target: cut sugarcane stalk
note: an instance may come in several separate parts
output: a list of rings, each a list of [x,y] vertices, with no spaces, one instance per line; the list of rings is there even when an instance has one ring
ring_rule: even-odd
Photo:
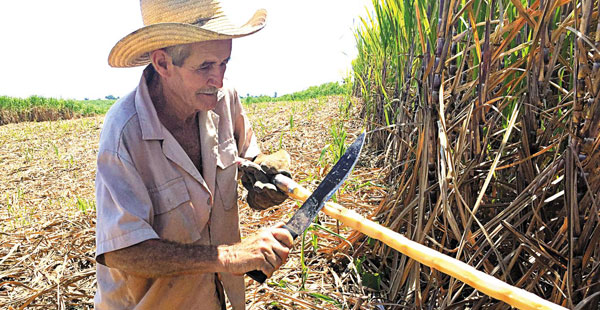
[[[463,282],[489,296],[505,302],[514,307],[524,310],[560,309],[565,310],[567,309],[544,299],[532,293],[517,287],[512,286],[463,262],[413,241],[398,233],[363,217],[357,213],[332,202],[327,202],[322,210],[326,214],[346,225],[370,237],[378,240],[420,263],[447,274]],[[273,182],[282,190],[288,192],[290,197],[304,202],[312,193],[284,175],[277,175]]]

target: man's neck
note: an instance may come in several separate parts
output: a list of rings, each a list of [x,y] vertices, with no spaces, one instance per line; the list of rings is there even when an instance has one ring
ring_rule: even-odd
[[[160,121],[168,129],[173,133],[190,128],[198,128],[197,112],[185,108],[186,106],[183,102],[179,102],[177,97],[173,96],[167,96],[159,76],[155,76],[148,84],[149,93]]]

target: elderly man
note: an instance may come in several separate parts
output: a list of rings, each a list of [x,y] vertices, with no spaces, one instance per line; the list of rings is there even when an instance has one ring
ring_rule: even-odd
[[[260,153],[255,138],[236,92],[223,84],[224,73],[231,54],[232,39],[258,32],[265,24],[266,12],[260,9],[244,26],[234,27],[229,23],[216,0],[141,0],[141,10],[145,26],[120,40],[110,52],[109,65],[116,67],[129,67],[148,64],[136,89],[115,104],[107,114],[100,140],[96,185],[97,201],[97,276],[98,288],[95,298],[96,309],[225,309],[225,295],[234,309],[243,309],[245,305],[243,273],[253,270],[260,270],[269,276],[285,262],[293,241],[290,233],[279,225],[261,231],[240,241],[237,195],[238,163],[242,157],[258,164],[241,178],[248,191],[248,204],[255,209],[263,209],[282,203],[287,196],[268,183],[275,173],[289,173],[289,156],[284,150],[267,156]]]

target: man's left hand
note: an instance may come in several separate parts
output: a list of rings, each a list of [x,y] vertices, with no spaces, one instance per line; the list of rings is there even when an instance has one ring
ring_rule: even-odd
[[[264,210],[276,205],[280,204],[287,198],[287,194],[276,187],[272,182],[273,177],[277,174],[282,174],[291,177],[290,168],[290,155],[284,150],[280,150],[270,155],[261,154],[257,156],[253,162],[247,161],[242,162],[240,169],[245,173],[242,177],[242,184],[248,190],[247,201],[251,208],[258,210]]]

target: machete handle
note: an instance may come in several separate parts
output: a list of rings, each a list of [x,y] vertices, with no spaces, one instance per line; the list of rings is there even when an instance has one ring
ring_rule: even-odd
[[[246,273],[246,275],[247,275],[254,280],[262,284],[263,283],[266,281],[267,277],[262,271],[258,270],[254,270]]]
[[[305,200],[310,196],[310,192],[305,190],[294,181],[290,178],[282,174],[277,174],[274,178],[273,183],[280,189],[285,192],[291,197],[295,199]],[[253,270],[245,273],[254,280],[260,283],[264,283],[268,277],[260,270]],[[292,236],[294,240],[298,235],[286,226],[286,225],[283,226]],[[237,160],[238,165],[241,165],[246,160],[241,158]],[[309,195],[303,196],[301,196],[302,193]],[[304,190],[304,191],[300,192],[300,190]],[[304,199],[300,198],[304,196]],[[296,189],[296,192],[293,190]]]

